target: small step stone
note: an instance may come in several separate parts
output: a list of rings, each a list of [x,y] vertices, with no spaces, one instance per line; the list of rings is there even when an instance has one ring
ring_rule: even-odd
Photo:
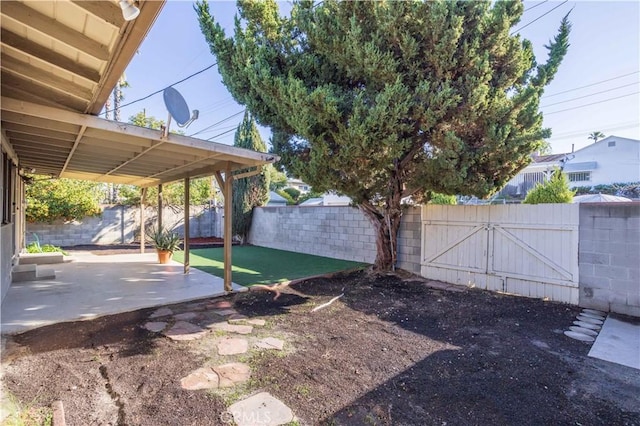
[[[222,388],[231,387],[249,380],[251,373],[251,369],[247,364],[241,363],[230,363],[214,367],[213,368],[219,379],[219,387]]]
[[[237,426],[277,426],[293,422],[295,418],[290,408],[267,392],[262,392],[235,403],[229,407],[227,411],[232,415]]]
[[[181,388],[188,390],[214,389],[219,387],[219,376],[212,368],[208,367],[200,368],[194,371],[187,376],[181,379]]]
[[[164,307],[162,307],[153,312],[150,316],[150,318],[157,318],[165,316],[173,315],[173,311],[171,309]]]
[[[183,341],[194,340],[202,338],[207,332],[207,331],[196,325],[183,321],[178,321],[168,330],[162,333],[167,337],[173,340],[178,341]]]
[[[249,334],[253,331],[253,327],[250,325],[230,324],[226,322],[221,322],[217,323],[214,323],[206,327],[216,331],[222,331],[240,334],[245,335]]]
[[[159,332],[163,331],[166,327],[167,326],[167,322],[147,322],[144,326],[145,329],[152,332]]]
[[[268,337],[260,340],[255,343],[256,347],[262,349],[279,350],[283,350],[284,345],[284,341],[280,339],[272,337]]]
[[[214,312],[212,313],[222,316],[228,316],[237,314],[237,311],[233,309],[217,309],[212,311]]]
[[[214,309],[228,309],[233,307],[232,303],[228,301],[217,301],[207,305]]]
[[[248,351],[248,341],[243,338],[237,338],[225,337],[217,343],[218,355],[230,355],[243,354]]]
[[[183,313],[174,315],[174,318],[177,320],[188,321],[197,318],[199,315],[197,313],[193,312],[187,312]]]
[[[247,324],[261,327],[265,326],[266,322],[264,319],[252,318],[246,318],[248,317],[240,318],[233,318],[233,316],[231,316],[227,321],[232,324]]]

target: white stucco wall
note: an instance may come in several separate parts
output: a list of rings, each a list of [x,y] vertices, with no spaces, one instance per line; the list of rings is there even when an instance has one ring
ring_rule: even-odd
[[[615,183],[640,182],[640,141],[636,140],[610,136],[577,151],[573,153],[573,158],[566,164],[574,164],[590,162],[596,162],[596,168],[591,171],[591,180],[587,182],[572,182],[571,186],[590,186],[611,184]],[[609,146],[609,142],[615,142],[615,146]]]

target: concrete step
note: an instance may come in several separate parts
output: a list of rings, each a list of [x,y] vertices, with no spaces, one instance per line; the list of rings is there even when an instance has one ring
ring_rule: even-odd
[[[49,264],[64,263],[64,255],[59,252],[48,252],[46,253],[23,253],[19,255],[19,265],[38,264]]]
[[[40,280],[51,279],[55,279],[55,271],[52,269],[38,268],[36,264],[27,264],[25,265],[17,265],[13,267],[12,272],[12,282],[19,282]]]

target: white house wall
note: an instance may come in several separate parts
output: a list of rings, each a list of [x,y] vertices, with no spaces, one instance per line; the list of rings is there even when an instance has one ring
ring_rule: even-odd
[[[587,186],[606,185],[616,183],[640,182],[640,141],[631,139],[622,138],[611,136],[592,144],[573,153],[573,158],[568,161],[567,165],[593,162],[597,163],[595,169],[591,170],[591,181],[572,182],[570,186]],[[609,146],[609,142],[615,142],[615,146]]]

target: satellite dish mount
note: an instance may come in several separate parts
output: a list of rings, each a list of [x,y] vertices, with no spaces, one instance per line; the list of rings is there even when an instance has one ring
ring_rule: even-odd
[[[175,120],[179,127],[184,128],[188,127],[189,125],[199,117],[199,111],[194,109],[191,115],[190,115],[188,106],[185,100],[179,92],[172,87],[167,87],[163,92],[163,99],[169,115],[168,116],[167,124],[164,130],[163,138],[168,136],[172,118]]]

